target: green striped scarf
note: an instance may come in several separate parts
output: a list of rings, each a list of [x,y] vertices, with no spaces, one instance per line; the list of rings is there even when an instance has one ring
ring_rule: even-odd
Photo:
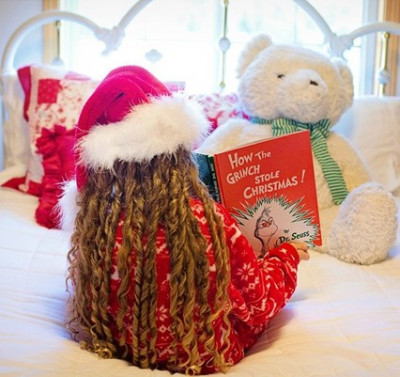
[[[272,135],[275,136],[282,135],[298,131],[307,130],[310,132],[311,143],[313,152],[321,168],[331,193],[334,203],[337,205],[341,204],[347,195],[348,191],[340,168],[334,159],[330,156],[327,145],[326,140],[330,132],[330,122],[327,118],[316,123],[304,123],[284,118],[280,118],[270,121],[256,117],[251,119],[253,123],[264,124],[272,124]]]

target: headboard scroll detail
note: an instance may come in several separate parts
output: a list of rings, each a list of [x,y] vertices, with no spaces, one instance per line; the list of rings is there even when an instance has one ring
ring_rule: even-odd
[[[59,11],[49,10],[42,13],[29,19],[18,27],[12,35],[7,43],[2,57],[0,71],[0,94],[2,93],[1,88],[1,76],[7,74],[13,73],[15,70],[13,65],[16,52],[19,45],[26,35],[32,30],[38,27],[55,21],[66,20],[78,23],[86,27],[91,30],[96,38],[105,44],[105,48],[102,54],[107,54],[118,48],[125,35],[125,31],[127,27],[132,21],[152,0],[138,0],[121,19],[119,23],[111,28],[105,28],[98,25],[89,19],[73,12]],[[351,49],[355,39],[368,34],[380,32],[387,32],[400,35],[400,23],[394,22],[375,22],[364,25],[354,30],[347,34],[339,35],[335,34],[321,15],[307,0],[292,0],[299,6],[309,15],[319,28],[324,36],[324,41],[331,56],[342,57],[345,51]],[[224,34],[220,40],[220,49],[223,55],[229,47],[230,42],[229,37],[226,32],[228,26],[224,26]],[[227,14],[229,5],[229,1],[225,0],[221,0]],[[380,72],[381,79],[387,84],[388,76]],[[223,83],[224,77],[221,78]],[[222,70],[224,72],[224,66]]]
[[[125,29],[132,21],[152,0],[138,0],[121,19],[119,23],[110,29],[101,27],[89,19],[78,14],[72,12],[52,10],[46,11],[36,16],[32,17],[19,26],[12,35],[6,45],[1,62],[1,74],[8,74],[14,71],[13,64],[17,48],[26,35],[32,30],[43,25],[56,21],[65,20],[71,21],[82,25],[92,31],[97,39],[105,43],[105,48],[102,54],[107,54],[118,48],[125,34]]]

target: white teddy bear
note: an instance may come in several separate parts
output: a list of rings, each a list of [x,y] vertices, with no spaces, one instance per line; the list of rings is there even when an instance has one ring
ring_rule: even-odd
[[[203,153],[216,153],[247,143],[277,135],[303,129],[309,129],[312,142],[317,193],[320,212],[323,245],[318,249],[344,261],[368,265],[385,259],[396,238],[397,223],[395,199],[381,185],[371,182],[367,168],[354,147],[346,140],[331,129],[347,108],[351,106],[353,98],[353,85],[351,72],[343,61],[330,59],[317,52],[296,46],[274,44],[267,35],[259,35],[251,40],[243,51],[239,61],[238,72],[239,79],[238,96],[243,110],[251,119],[231,119],[216,129],[196,151]]]

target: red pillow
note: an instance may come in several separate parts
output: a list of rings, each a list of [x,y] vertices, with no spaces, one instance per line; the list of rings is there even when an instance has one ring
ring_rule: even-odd
[[[26,121],[28,121],[28,117],[27,113],[30,101],[31,81],[31,76],[30,72],[31,68],[30,66],[27,66],[20,68],[17,72],[18,77],[25,96],[24,100],[23,111],[23,115]]]
[[[56,208],[58,200],[62,192],[63,183],[74,177],[74,155],[73,151],[74,143],[74,129],[67,129],[65,126],[55,125],[53,129],[43,128],[41,135],[37,138],[36,143],[37,151],[41,154],[44,172],[42,180],[42,192],[35,213],[35,218],[38,223],[48,228],[59,228],[59,220]]]
[[[97,86],[98,82],[91,80],[87,77],[73,73],[67,73],[59,69],[45,66],[35,65],[19,68],[18,73],[19,79],[25,93],[24,110],[24,116],[28,120],[30,141],[30,155],[25,180],[15,179],[8,181],[5,185],[33,195],[40,196],[42,192],[42,181],[43,175],[42,156],[37,152],[36,145],[37,138],[42,134],[42,128],[54,129],[55,125],[60,125],[69,130],[74,128],[77,122],[82,107],[87,99]]]

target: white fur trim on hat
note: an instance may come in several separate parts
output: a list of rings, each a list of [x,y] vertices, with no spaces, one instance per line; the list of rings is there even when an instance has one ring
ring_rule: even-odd
[[[152,159],[157,154],[173,154],[181,146],[190,149],[205,137],[209,128],[209,124],[199,104],[184,97],[163,96],[158,98],[154,98],[148,103],[137,105],[119,122],[102,125],[95,125],[90,131],[78,144],[80,155],[80,162],[87,166],[111,169],[115,160],[130,161],[143,161]]]
[[[65,182],[63,186],[63,190],[62,195],[59,200],[56,207],[59,214],[59,225],[60,229],[67,231],[73,231],[76,216],[79,210],[77,203],[78,196],[79,194],[77,189],[76,180],[70,180],[72,181]]]

